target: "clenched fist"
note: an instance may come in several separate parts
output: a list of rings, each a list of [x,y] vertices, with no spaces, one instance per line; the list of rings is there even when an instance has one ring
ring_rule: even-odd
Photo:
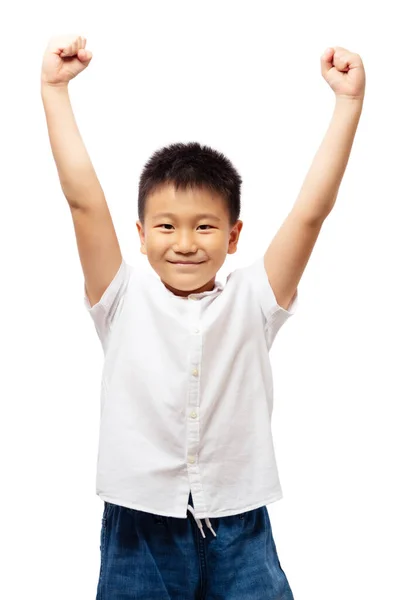
[[[92,53],[85,49],[86,43],[86,38],[74,35],[63,35],[51,38],[45,51],[42,65],[41,80],[42,84],[47,84],[57,86],[67,86],[70,80],[74,78],[88,66],[92,58]]]

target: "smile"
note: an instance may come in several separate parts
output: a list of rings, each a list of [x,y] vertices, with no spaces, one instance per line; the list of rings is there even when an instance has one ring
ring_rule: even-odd
[[[206,261],[198,262],[200,263],[184,262],[177,262],[167,261],[171,264],[173,264],[179,266],[188,267],[192,266],[197,266],[204,263]]]

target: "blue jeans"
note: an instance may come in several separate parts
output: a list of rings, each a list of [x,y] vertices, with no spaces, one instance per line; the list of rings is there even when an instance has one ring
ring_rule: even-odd
[[[202,519],[206,538],[203,537],[192,515],[188,510],[188,519],[159,516],[105,502],[101,532],[101,563],[96,600],[294,600],[292,592],[278,557],[266,506],[237,515],[210,519],[216,538]],[[188,502],[193,506],[191,495]]]

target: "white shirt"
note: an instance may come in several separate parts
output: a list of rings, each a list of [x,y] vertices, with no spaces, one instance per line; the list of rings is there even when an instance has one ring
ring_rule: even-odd
[[[101,392],[101,413],[96,488],[96,492],[103,501],[159,515],[187,518],[189,490],[192,494],[196,520],[235,515],[269,504],[282,498],[271,432],[271,418],[273,407],[273,385],[269,352],[278,330],[297,309],[297,292],[287,311],[278,305],[266,274],[263,257],[247,267],[237,269],[228,276],[225,287],[216,280],[214,290],[184,297],[176,296],[166,288],[157,274],[122,262],[118,272],[98,303],[92,307],[84,290],[84,303],[93,320],[104,351],[104,363]]]

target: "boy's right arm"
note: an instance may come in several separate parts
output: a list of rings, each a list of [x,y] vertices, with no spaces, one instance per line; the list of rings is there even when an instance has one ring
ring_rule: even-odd
[[[120,268],[122,261],[122,254],[105,197],[79,132],[71,106],[67,85],[51,85],[42,82],[41,89],[51,147],[56,164],[62,189],[70,207],[74,225],[79,255],[84,275],[87,295],[92,306],[98,302]]]

